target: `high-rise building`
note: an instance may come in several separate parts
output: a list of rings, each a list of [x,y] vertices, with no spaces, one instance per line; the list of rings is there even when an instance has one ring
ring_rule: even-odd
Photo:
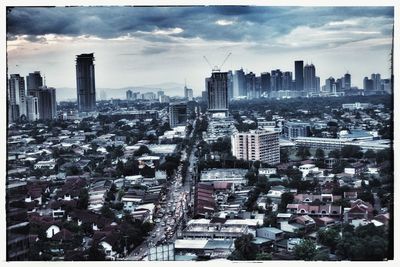
[[[203,102],[207,102],[208,100],[208,96],[207,91],[202,91],[201,99]]]
[[[29,73],[27,77],[26,75],[27,94],[27,95],[31,96],[35,94],[34,91],[40,89],[38,88],[43,86],[43,79],[41,75],[40,71],[34,71],[33,73]]]
[[[256,78],[254,73],[252,72],[245,74],[246,90],[248,99],[252,99],[256,97],[256,82],[255,78]]]
[[[22,77],[18,74],[11,74],[9,79],[8,82],[9,89],[8,90],[8,98],[10,102],[10,111],[12,112],[11,116],[12,120],[15,120],[22,116],[27,116],[26,105],[26,101],[25,82],[24,77]],[[18,110],[18,112],[15,111]]]
[[[89,54],[82,54],[76,56],[76,68],[77,90],[77,94],[78,112],[91,112],[96,110],[96,100],[95,77],[95,70],[93,62],[94,60],[94,54],[93,53]]]
[[[272,70],[271,73],[271,91],[278,91],[282,90],[282,75],[283,75],[279,68],[276,70]]]
[[[26,100],[27,106],[27,119],[30,121],[35,121],[39,119],[39,111],[38,98],[33,96],[27,96]]]
[[[161,90],[157,92],[157,97],[160,101],[160,97],[161,97],[165,95],[164,91]]]
[[[282,79],[282,90],[292,90],[292,72],[288,72],[290,71],[286,72],[283,72]]]
[[[153,92],[147,92],[142,94],[142,99],[147,100],[153,100],[157,99],[157,95]]]
[[[177,126],[185,126],[187,122],[187,104],[185,103],[173,103],[175,104],[170,104],[169,109],[169,117],[170,127],[173,128]]]
[[[56,118],[57,116],[56,92],[55,88],[45,86],[38,88],[40,89],[36,91],[37,93],[39,117],[42,120],[51,120]]]
[[[367,91],[371,91],[374,90],[374,84],[373,80],[368,78],[369,77],[364,77],[363,82],[363,89]]]
[[[328,77],[330,78],[326,79],[325,84],[325,92],[330,92],[328,93],[336,92],[336,83],[334,78],[332,77]]]
[[[234,97],[233,94],[233,74],[231,70],[230,69],[227,73],[227,89],[228,97],[228,101],[232,101],[230,100]]]
[[[229,105],[228,101],[227,82],[227,72],[213,72],[211,77],[206,80],[207,82],[208,112],[227,112]]]
[[[350,90],[351,88],[351,76],[348,72],[344,75],[343,79],[344,83],[344,89],[346,90]]]
[[[185,84],[184,89],[184,97],[185,99],[190,101],[193,100],[193,89],[188,88]]]
[[[319,93],[321,90],[320,77],[316,76],[315,78],[316,84],[316,91]]]
[[[304,68],[304,90],[311,93],[317,92],[316,85],[316,75],[315,66],[312,64],[306,64]]]
[[[126,99],[128,100],[132,100],[133,96],[133,92],[131,90],[127,90],[126,93]]]
[[[243,133],[243,132],[234,134],[231,138],[232,146],[232,153],[237,159],[241,159],[251,161],[259,161],[270,164],[274,165],[280,163],[280,155],[279,134],[278,132],[261,130],[253,130]]]
[[[302,61],[295,61],[295,74],[296,90],[299,91],[303,91],[304,89],[304,79],[303,68],[304,62]]]
[[[261,90],[261,94],[265,94],[270,93],[271,89],[271,76],[269,72],[262,72],[260,76]]]
[[[193,101],[193,89],[188,88],[187,91],[187,97],[188,101]]]
[[[378,72],[377,74],[371,74],[371,79],[373,82],[373,90],[378,91],[382,89],[381,86],[381,76]]]
[[[236,70],[233,76],[233,97],[246,96],[247,94],[246,90],[245,89],[246,85],[245,76],[243,69],[239,69],[241,70]]]

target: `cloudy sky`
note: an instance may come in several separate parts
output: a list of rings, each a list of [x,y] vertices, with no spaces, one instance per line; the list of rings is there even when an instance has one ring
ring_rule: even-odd
[[[384,78],[389,76],[389,63],[394,9],[390,7],[237,7],[221,6],[215,7],[102,7],[13,8],[7,15],[7,44],[9,73],[19,73],[24,76],[33,71],[39,70],[46,75],[47,85],[57,87],[75,87],[75,54],[95,52],[96,63],[96,86],[102,88],[115,88],[169,82],[187,83],[199,95],[204,88],[204,78],[210,74],[211,69],[202,57],[206,56],[213,65],[220,65],[227,54],[233,53],[221,69],[225,70],[242,68],[257,73],[278,69],[286,71],[294,71],[294,60],[303,60],[314,64],[322,83],[330,76],[338,78],[348,71],[352,74],[353,85],[362,87],[362,78],[378,71]]]

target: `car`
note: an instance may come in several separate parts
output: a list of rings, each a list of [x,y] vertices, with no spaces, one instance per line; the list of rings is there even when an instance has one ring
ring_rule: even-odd
[[[152,236],[152,238],[155,238],[156,237],[156,233],[153,233]]]
[[[161,221],[160,217],[159,219],[158,217],[155,221],[156,223],[160,223]]]

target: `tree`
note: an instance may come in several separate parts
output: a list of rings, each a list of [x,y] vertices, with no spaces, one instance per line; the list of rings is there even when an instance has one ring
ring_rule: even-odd
[[[252,171],[248,171],[245,176],[245,177],[247,180],[249,185],[254,185],[256,183],[257,179],[257,178],[256,174]]]
[[[294,254],[296,257],[296,259],[301,260],[309,261],[313,260],[316,255],[317,255],[317,251],[315,243],[312,241],[307,239],[303,239],[299,244],[295,245],[294,250]]]
[[[77,207],[78,209],[82,209],[86,210],[88,206],[89,196],[88,192],[86,188],[84,188],[80,190],[79,197],[77,203]]]
[[[97,245],[93,244],[90,248],[88,252],[88,261],[104,261],[105,259],[105,254],[103,250],[100,245]]]
[[[281,148],[280,151],[280,161],[283,163],[287,163],[289,160],[289,155],[287,149],[283,148]]]
[[[151,152],[150,150],[147,146],[141,145],[138,150],[135,151],[134,154],[135,157],[142,156],[144,154],[150,154]]]
[[[253,234],[245,234],[247,235],[243,235],[235,240],[234,245],[235,243],[235,250],[228,259],[237,260],[253,260],[256,258],[257,252],[257,248],[252,242],[253,238]]]
[[[329,228],[325,228],[327,229],[320,229],[317,233],[317,235],[319,243],[328,247],[333,251],[335,250],[336,246],[340,239],[339,231],[335,230],[337,229]]]
[[[339,159],[341,158],[341,154],[339,150],[337,149],[330,151],[328,155],[330,158],[334,158]]]
[[[341,157],[344,158],[361,158],[363,157],[363,153],[360,146],[352,145],[347,145],[343,147],[342,146],[341,153]]]
[[[308,148],[306,147],[301,146],[297,148],[297,151],[296,156],[300,157],[302,160],[306,159],[311,156],[311,154]]]
[[[289,193],[283,193],[281,196],[281,201],[279,205],[279,211],[282,212],[286,212],[287,203],[288,204],[289,204],[293,203],[294,199],[294,198],[293,194]]]
[[[264,252],[260,253],[257,253],[255,259],[255,260],[259,260],[263,261],[268,260],[272,260],[272,258],[271,254],[267,253],[263,253]]]
[[[368,149],[364,154],[364,158],[369,159],[374,159],[376,158],[376,154],[374,150]]]
[[[325,154],[324,150],[320,149],[322,148],[317,148],[315,152],[315,157],[316,159],[323,160],[325,158]]]
[[[100,211],[102,216],[106,218],[114,218],[115,216],[112,210],[106,205],[104,205],[101,209]]]

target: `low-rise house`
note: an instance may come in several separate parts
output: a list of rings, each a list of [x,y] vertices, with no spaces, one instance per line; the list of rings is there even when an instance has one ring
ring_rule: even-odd
[[[311,203],[317,201],[318,201],[321,203],[331,203],[335,201],[340,200],[342,197],[340,195],[324,194],[298,194],[294,196],[294,200],[299,203]]]
[[[273,227],[261,227],[256,230],[256,237],[260,237],[265,238],[276,241],[280,240],[284,238],[284,232],[281,230],[277,228]]]
[[[46,161],[41,161],[37,162],[34,166],[34,169],[44,169],[53,170],[56,166],[56,161],[53,159]]]
[[[345,208],[343,213],[344,217],[344,222],[351,222],[352,220],[359,219],[371,219],[373,216],[373,206],[369,203],[358,199],[354,201],[351,201],[351,207],[349,208]]]
[[[301,204],[288,204],[287,207],[287,211],[288,213],[297,214],[301,214],[313,216],[321,216],[319,215],[328,216],[340,216],[342,213],[342,207],[331,204],[321,205],[315,206],[317,205]]]
[[[46,230],[45,229],[46,235],[47,238],[51,238],[61,230],[59,226],[54,224],[50,225]]]
[[[335,225],[338,221],[330,217],[324,216],[322,217],[318,217],[314,218],[315,221],[318,227],[327,227]]]
[[[95,231],[93,238],[93,242],[100,245],[104,251],[106,260],[116,260],[118,256],[117,247],[119,246],[120,242],[122,239],[121,234],[120,234],[115,231],[97,231],[96,233]]]

